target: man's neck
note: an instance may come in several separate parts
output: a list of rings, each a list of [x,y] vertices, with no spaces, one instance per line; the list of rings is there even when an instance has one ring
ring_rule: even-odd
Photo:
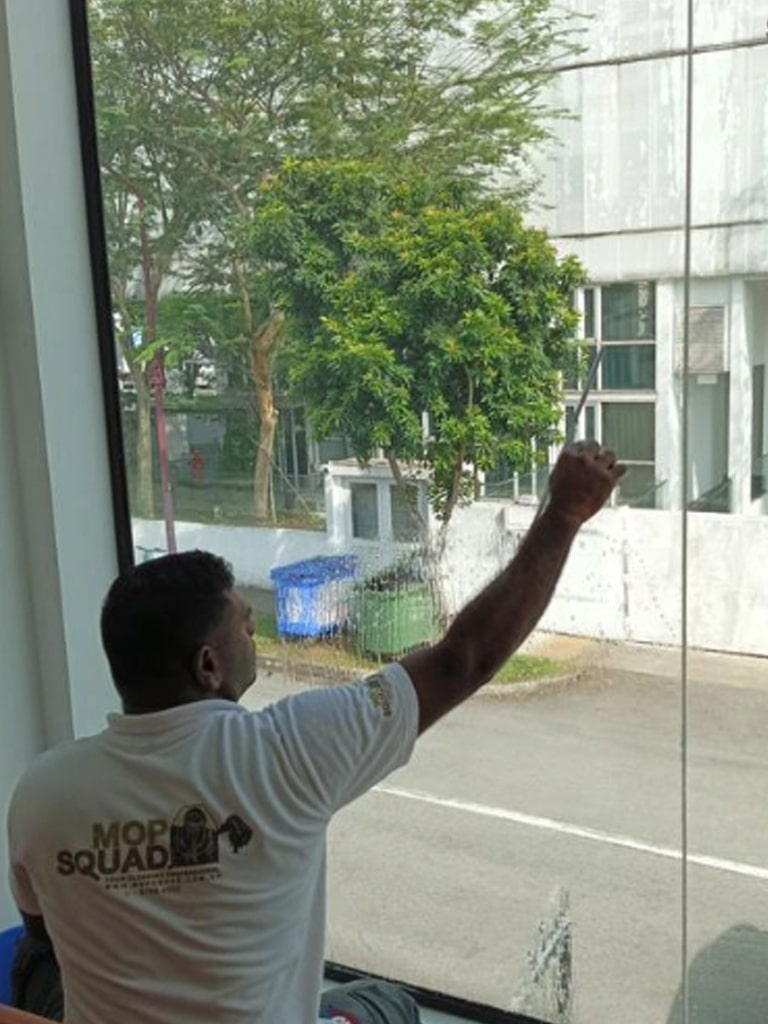
[[[158,713],[191,704],[195,704],[207,700],[213,699],[219,695],[184,688],[150,702],[144,701],[123,700],[123,713],[127,715],[142,715]]]

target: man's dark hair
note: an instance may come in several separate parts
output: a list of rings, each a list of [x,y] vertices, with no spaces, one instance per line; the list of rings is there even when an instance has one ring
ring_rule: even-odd
[[[227,592],[235,585],[230,565],[217,556],[202,550],[168,555],[137,565],[117,578],[108,591],[101,613],[101,637],[116,687],[122,698],[152,707],[161,695],[157,689],[189,677],[194,656],[212,628],[219,623],[227,605]]]

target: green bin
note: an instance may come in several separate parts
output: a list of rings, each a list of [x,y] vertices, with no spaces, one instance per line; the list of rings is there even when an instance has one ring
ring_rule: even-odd
[[[430,586],[425,583],[413,583],[390,589],[360,588],[357,594],[357,645],[361,653],[384,658],[396,658],[410,650],[429,643],[436,639],[437,631],[435,608]]]

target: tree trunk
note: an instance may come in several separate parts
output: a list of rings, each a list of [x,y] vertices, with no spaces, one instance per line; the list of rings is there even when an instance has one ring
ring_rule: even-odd
[[[154,500],[152,472],[151,407],[151,395],[143,365],[136,357],[132,342],[132,322],[126,304],[124,295],[112,299],[122,319],[122,328],[119,334],[119,342],[124,362],[130,372],[135,394],[137,419],[135,445],[135,461],[136,471],[135,488],[132,493],[131,513],[141,518],[153,518]]]
[[[147,425],[147,436],[141,440],[142,473],[146,473],[150,488],[152,484],[152,459],[150,393],[154,401],[158,456],[162,485],[162,512],[166,530],[168,552],[173,553],[176,549],[173,499],[171,487],[167,440],[163,402],[165,381],[163,352],[156,352],[146,369],[141,369],[142,379],[146,389]],[[145,204],[142,196],[137,192],[136,196],[140,214],[141,264],[145,305],[145,347],[153,347],[157,339],[159,291],[164,272],[153,265],[149,233],[147,225]]]
[[[273,462],[278,413],[275,405],[273,381],[273,356],[282,334],[283,314],[274,311],[265,323],[252,333],[250,351],[251,369],[256,388],[260,427],[254,474],[254,513],[257,522],[275,521],[273,486]]]
[[[152,470],[152,423],[150,393],[143,367],[137,364],[131,364],[131,371],[136,393],[137,411],[137,429],[136,448],[138,480],[136,514],[142,518],[154,518],[154,494]]]
[[[260,420],[260,431],[254,473],[254,513],[256,521],[262,523],[275,521],[275,514],[272,465],[278,415],[274,405],[271,385],[267,388],[257,388]]]

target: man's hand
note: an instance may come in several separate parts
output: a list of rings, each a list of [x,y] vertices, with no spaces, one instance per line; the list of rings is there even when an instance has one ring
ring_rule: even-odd
[[[550,505],[553,510],[580,525],[597,513],[605,504],[617,482],[626,473],[626,468],[617,462],[615,454],[594,442],[578,442],[564,448],[552,472],[550,479]]]

